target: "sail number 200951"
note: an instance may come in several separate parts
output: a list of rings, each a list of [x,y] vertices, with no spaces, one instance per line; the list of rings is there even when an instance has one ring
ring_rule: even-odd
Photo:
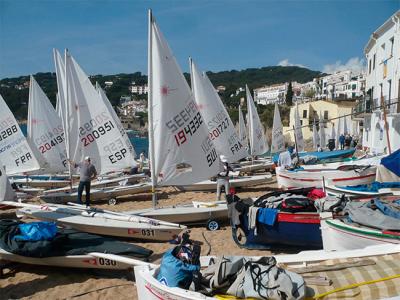
[[[88,146],[89,144],[93,142],[101,136],[105,135],[108,132],[113,128],[114,128],[114,125],[112,121],[111,120],[104,123],[104,124],[99,126],[90,133],[85,136],[81,138],[81,140],[83,143],[84,147]]]

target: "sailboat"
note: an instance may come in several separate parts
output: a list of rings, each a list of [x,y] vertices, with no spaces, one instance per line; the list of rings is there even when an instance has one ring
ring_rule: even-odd
[[[259,118],[252,96],[249,89],[246,84],[246,93],[248,113],[248,126],[249,130],[250,150],[250,154],[252,157],[265,154],[269,150],[267,145],[265,136],[264,129]]]
[[[56,67],[57,81],[59,88],[58,96],[62,113],[65,117],[63,127],[70,130],[66,137],[66,143],[68,155],[73,161],[82,161],[84,156],[90,156],[99,174],[107,174],[120,171],[133,166],[135,152],[124,130],[109,101],[103,92],[92,85],[88,77],[72,57],[66,52],[64,63],[59,53],[55,49],[54,54]],[[151,191],[150,183],[143,183],[132,185],[125,185],[129,183],[135,183],[147,177],[143,174],[125,176],[116,176],[91,182],[93,189],[90,196],[94,199],[109,199],[110,204],[116,204],[116,198],[120,196]],[[50,190],[40,197],[45,201],[58,203],[73,201],[77,195],[77,185],[72,187]],[[123,186],[112,187],[120,183],[124,183]]]
[[[314,118],[313,125],[313,146],[314,150],[318,151],[318,145],[320,145],[320,137],[316,127],[315,119]]]
[[[247,145],[243,143],[235,130],[233,123],[228,113],[210,80],[206,74],[199,71],[192,59],[190,59],[191,81],[192,89],[194,96],[196,102],[208,128],[210,138],[215,146],[219,155],[224,155],[232,167],[235,172],[246,173],[267,168],[264,162],[250,165],[243,166],[239,164],[232,164],[248,156]],[[185,190],[216,190],[216,183],[213,181],[204,181],[188,186],[179,187]],[[262,177],[258,178],[253,182],[251,177],[234,177],[230,181],[230,185],[239,187],[244,186],[259,184],[260,180],[262,181]]]
[[[150,154],[152,181],[154,188],[158,186],[175,185],[179,186],[191,184],[210,178],[220,171],[220,161],[217,150],[210,138],[207,126],[191,91],[165,39],[157,25],[150,10],[149,12],[149,55],[148,59],[149,89],[148,99]],[[227,205],[222,202],[199,202],[173,207],[156,207],[155,189],[153,191],[153,208],[130,212],[130,213],[165,220],[174,220],[174,222],[208,223],[213,229],[219,227],[218,220],[227,218]]]
[[[279,153],[283,151],[285,151],[285,145],[283,131],[283,127],[280,115],[279,108],[277,103],[275,103],[274,112],[273,127],[272,132],[272,136],[271,153]]]
[[[57,178],[53,179],[51,174],[56,174],[67,170],[67,158],[65,144],[64,132],[61,119],[58,115],[47,97],[32,75],[30,78],[29,99],[28,110],[27,133],[27,139],[40,165],[41,173],[47,174],[47,177],[38,178],[27,177],[13,180],[16,184],[21,185],[40,188],[50,188],[63,187],[68,185],[69,181]]]
[[[240,160],[248,155],[245,146],[240,139],[236,132],[232,121],[226,109],[206,73],[201,73],[194,63],[192,59],[190,59],[191,83],[193,94],[197,105],[204,120],[207,125],[209,136],[216,148],[219,155],[224,155],[229,163],[232,163]]]
[[[0,120],[0,159],[3,164],[2,166],[5,170],[6,174],[10,175],[15,174],[20,174],[40,170],[40,165],[33,152],[27,140],[23,134],[14,116],[1,95],[0,96],[0,109],[1,113]]]

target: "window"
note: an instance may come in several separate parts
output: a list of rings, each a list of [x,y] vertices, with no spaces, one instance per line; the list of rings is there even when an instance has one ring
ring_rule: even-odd
[[[370,75],[371,73],[371,67],[372,63],[371,62],[371,58],[369,61],[369,65],[368,69],[370,71],[368,71]]]
[[[392,81],[390,80],[388,80],[388,100],[390,104],[391,98],[391,91]]]
[[[353,84],[352,86],[352,90],[356,90],[356,84]]]
[[[300,125],[303,125],[303,120],[300,120]]]
[[[394,38],[393,36],[390,40],[390,55],[392,58],[393,54],[394,40]]]
[[[373,70],[375,70],[376,58],[376,54],[374,54],[373,57]]]
[[[307,118],[307,110],[303,110],[303,118]]]
[[[324,111],[324,120],[328,120],[328,111]]]

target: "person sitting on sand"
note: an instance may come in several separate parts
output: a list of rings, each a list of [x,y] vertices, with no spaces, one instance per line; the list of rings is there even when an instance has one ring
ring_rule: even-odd
[[[69,160],[70,164],[75,168],[79,167],[80,171],[80,180],[78,188],[78,192],[77,201],[78,204],[82,204],[82,196],[83,190],[85,187],[86,195],[86,207],[90,207],[90,196],[91,180],[97,177],[97,172],[94,165],[92,163],[91,165],[91,160],[89,156],[86,156],[83,162],[77,163],[76,163],[71,160]]]

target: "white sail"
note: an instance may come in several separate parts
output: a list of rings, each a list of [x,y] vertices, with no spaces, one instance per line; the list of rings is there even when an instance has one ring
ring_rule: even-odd
[[[325,148],[327,143],[326,142],[326,137],[324,121],[322,117],[322,115],[320,112],[319,127],[320,144],[322,148]]]
[[[248,126],[249,130],[250,150],[250,154],[253,156],[257,155],[261,155],[268,151],[268,147],[266,141],[264,130],[260,120],[252,97],[247,85],[246,86],[246,92],[248,112]]]
[[[241,105],[240,104],[238,109],[239,117],[239,137],[241,141],[245,146],[247,149],[248,147],[248,137],[247,130],[243,115],[241,107]]]
[[[247,151],[240,140],[228,113],[209,79],[205,73],[201,74],[192,60],[190,60],[191,70],[191,84],[195,100],[202,116],[207,125],[210,139],[211,139],[217,150],[218,154],[224,155],[229,162],[235,162],[247,156]]]
[[[284,151],[285,149],[284,137],[283,132],[283,126],[281,120],[278,104],[276,103],[275,102],[274,115],[273,123],[272,136],[272,140],[271,151],[272,153],[276,153]]]
[[[204,180],[218,173],[220,169],[220,162],[216,149],[209,137],[207,128],[189,87],[167,43],[150,13],[149,18],[150,25],[149,48],[149,102],[150,150],[153,178],[153,184],[164,185],[184,185]]]
[[[332,139],[336,140],[336,133],[335,126],[334,122],[331,122],[331,132],[330,139]]]
[[[35,157],[33,152],[21,130],[14,116],[10,110],[2,96],[0,94],[0,159],[2,162],[7,174],[14,174],[28,172],[38,170],[40,167],[39,163]]]
[[[342,123],[341,119],[342,119],[340,116],[338,120],[337,118],[337,127],[336,132],[337,130],[336,143],[336,148],[339,149],[340,145],[339,139],[342,133],[341,123]]]
[[[53,173],[60,172],[67,170],[67,165],[66,148],[64,140],[64,132],[61,119],[57,114],[54,108],[45,94],[36,81],[33,76],[30,76],[30,83],[27,132],[27,138],[42,168],[47,172]],[[45,165],[41,165],[43,161]]]
[[[92,84],[88,77],[69,53],[65,52],[65,69],[66,73],[65,80],[65,94],[66,104],[64,114],[65,112],[67,126],[70,130],[68,138],[69,148],[69,157],[76,162],[82,161],[85,156],[90,156],[92,162],[100,174],[121,170],[132,166],[134,159],[129,150],[125,145],[124,139],[121,134],[109,110],[101,97]]]
[[[15,191],[12,188],[9,180],[6,174],[1,161],[0,162],[0,202],[3,201],[12,201],[16,200],[16,195]]]
[[[130,152],[133,157],[136,157],[136,153],[132,144],[119,118],[111,104],[104,91],[96,81],[96,89],[98,92],[103,101],[106,105],[115,122],[115,123],[121,134],[124,139],[124,142],[126,147]]]
[[[347,121],[347,116],[342,116],[343,122],[343,133],[346,134],[344,135],[349,134],[348,126]]]
[[[313,127],[313,146],[316,151],[318,149],[318,145],[320,145],[320,138],[316,127],[315,120],[314,118]]]
[[[301,125],[297,102],[296,101],[295,118],[295,130],[294,134],[296,135],[297,149],[295,149],[299,152],[305,151],[304,150],[304,141],[302,131],[302,125]]]

